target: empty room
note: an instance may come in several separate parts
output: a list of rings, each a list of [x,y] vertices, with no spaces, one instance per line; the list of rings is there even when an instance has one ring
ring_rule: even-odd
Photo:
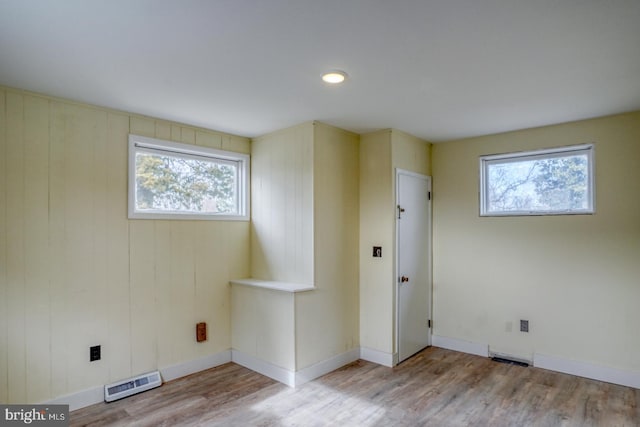
[[[640,1],[413,0],[264,0],[0,0],[0,425],[83,426],[640,426]]]

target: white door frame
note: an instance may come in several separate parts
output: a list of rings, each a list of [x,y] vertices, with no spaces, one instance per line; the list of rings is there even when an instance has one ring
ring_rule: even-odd
[[[399,273],[398,269],[399,263],[399,234],[398,230],[399,226],[398,215],[397,209],[395,209],[395,234],[394,238],[395,242],[394,273],[394,306],[395,314],[394,318],[395,322],[394,332],[395,336],[394,343],[395,347],[393,355],[393,365],[399,364],[399,328],[400,324],[399,313]],[[433,318],[433,285],[432,256],[432,204],[431,206],[432,197],[428,199],[428,205],[427,226],[429,230],[429,239],[427,243],[427,253],[429,274],[428,281],[428,293],[430,297],[428,310],[431,321],[431,327],[428,331],[428,347],[432,342]],[[429,176],[398,168],[396,168],[394,177],[395,181],[395,206],[399,206],[399,175],[405,175],[414,177],[424,179],[428,182],[429,191],[432,195],[432,183],[431,176]]]

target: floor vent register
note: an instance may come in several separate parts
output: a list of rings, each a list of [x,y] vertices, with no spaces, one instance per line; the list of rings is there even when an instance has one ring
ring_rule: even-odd
[[[104,401],[110,402],[124,398],[163,385],[159,371],[155,371],[107,385],[104,386],[105,396]]]

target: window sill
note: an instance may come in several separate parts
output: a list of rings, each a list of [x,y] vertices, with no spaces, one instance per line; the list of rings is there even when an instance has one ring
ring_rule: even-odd
[[[253,287],[268,289],[284,292],[293,293],[309,291],[316,289],[313,285],[294,283],[289,282],[271,281],[249,278],[244,279],[236,279],[229,281],[233,285],[243,285]]]

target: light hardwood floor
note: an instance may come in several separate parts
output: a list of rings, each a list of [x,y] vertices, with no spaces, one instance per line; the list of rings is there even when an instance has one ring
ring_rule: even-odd
[[[93,425],[110,426],[373,426],[640,426],[640,390],[538,369],[498,363],[485,358],[432,347],[425,350],[395,368],[389,368],[363,361],[358,361],[295,389],[286,386],[235,364],[231,363],[167,383],[159,388],[109,404],[101,403],[71,413],[71,426]]]

